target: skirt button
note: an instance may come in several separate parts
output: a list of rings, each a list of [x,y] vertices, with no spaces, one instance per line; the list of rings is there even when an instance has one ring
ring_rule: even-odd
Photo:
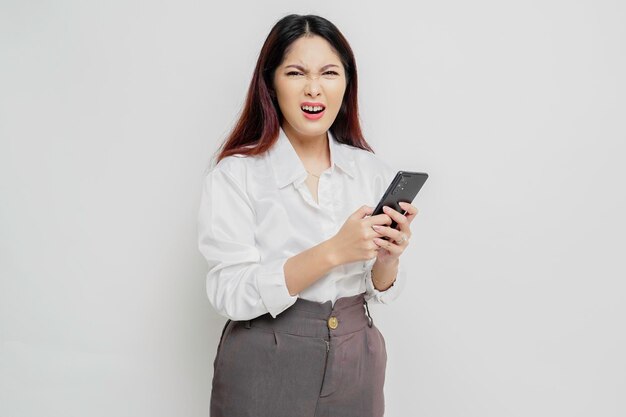
[[[338,326],[338,321],[336,317],[332,316],[328,319],[328,327],[333,330],[337,328]]]

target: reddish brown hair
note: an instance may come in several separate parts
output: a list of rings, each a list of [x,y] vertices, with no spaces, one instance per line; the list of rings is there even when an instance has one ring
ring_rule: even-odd
[[[217,162],[226,157],[234,154],[259,155],[271,148],[278,138],[279,130],[284,120],[273,90],[273,78],[275,70],[283,60],[286,51],[293,42],[303,36],[320,36],[329,42],[339,56],[345,69],[347,83],[341,107],[334,122],[329,129],[339,142],[374,152],[362,135],[358,114],[357,91],[357,72],[355,59],[351,47],[343,35],[333,23],[319,16],[290,14],[277,22],[271,30],[261,49],[243,108],[242,112],[235,126],[218,151]]]

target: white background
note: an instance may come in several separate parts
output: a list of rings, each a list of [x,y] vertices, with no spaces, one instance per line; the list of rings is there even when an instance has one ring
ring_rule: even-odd
[[[207,416],[213,360],[224,319],[211,310],[203,288],[206,266],[196,246],[196,217],[203,171],[239,114],[261,45],[274,23],[287,13],[318,13],[335,23],[350,41],[358,61],[360,112],[365,135],[377,154],[401,169],[429,172],[430,178],[414,203],[421,210],[412,226],[413,238],[401,261],[406,263],[410,280],[396,303],[370,309],[386,339],[389,357],[386,383],[387,417],[626,416],[626,302],[624,161],[626,144],[626,5],[619,1],[523,1],[365,2],[359,1],[279,2],[115,1],[101,2],[0,0],[0,413],[3,417]]]

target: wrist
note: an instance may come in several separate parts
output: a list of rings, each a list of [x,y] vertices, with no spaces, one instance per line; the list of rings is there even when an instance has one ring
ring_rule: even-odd
[[[342,264],[340,253],[332,237],[331,238],[319,244],[323,252],[323,257],[325,261],[330,268],[333,268]]]
[[[371,273],[371,277],[374,288],[379,291],[385,291],[395,284],[395,278],[385,281],[377,280],[376,275],[372,269]]]
[[[370,274],[372,282],[375,288],[379,291],[384,291],[391,287],[395,282],[397,277],[398,271],[399,259],[397,259],[390,263],[382,263],[377,260],[373,266]]]

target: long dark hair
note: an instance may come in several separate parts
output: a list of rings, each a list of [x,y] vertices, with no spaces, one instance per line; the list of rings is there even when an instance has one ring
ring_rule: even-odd
[[[363,149],[375,153],[363,137],[358,114],[357,91],[357,72],[355,59],[350,45],[336,26],[325,18],[319,16],[290,14],[282,18],[274,25],[261,48],[242,112],[234,128],[220,148],[216,163],[222,159],[233,154],[254,155],[262,154],[276,142],[283,119],[273,88],[273,78],[275,70],[283,60],[286,49],[295,41],[301,37],[318,35],[327,40],[339,56],[345,69],[347,85],[339,112],[330,128],[331,132],[339,142]]]

